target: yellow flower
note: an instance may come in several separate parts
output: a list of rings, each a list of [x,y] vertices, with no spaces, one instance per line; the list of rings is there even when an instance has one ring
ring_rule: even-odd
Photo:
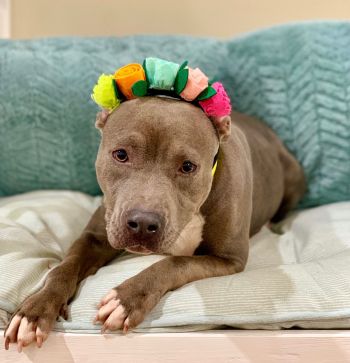
[[[94,86],[92,95],[91,96],[96,103],[103,108],[108,110],[112,110],[120,105],[120,100],[117,98],[115,89],[113,84],[114,80],[114,76],[110,75],[102,74],[99,78],[97,84]]]

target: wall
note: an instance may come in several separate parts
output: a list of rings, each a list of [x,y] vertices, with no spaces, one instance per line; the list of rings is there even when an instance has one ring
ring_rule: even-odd
[[[0,38],[9,38],[10,36],[10,0],[0,0]]]
[[[350,19],[350,0],[186,0],[93,0],[11,0],[11,37],[16,38],[25,38],[70,35],[119,35],[143,33],[159,33],[163,34],[176,33],[208,36],[226,37],[275,24],[301,20],[318,19]]]

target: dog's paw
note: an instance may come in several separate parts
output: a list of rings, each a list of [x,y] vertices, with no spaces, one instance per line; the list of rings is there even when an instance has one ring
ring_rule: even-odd
[[[40,348],[47,337],[59,315],[62,315],[66,320],[67,316],[67,308],[66,304],[62,304],[52,297],[39,292],[26,299],[17,311],[13,315],[4,333],[4,341],[5,349],[8,350],[11,343],[17,343],[18,352],[22,352],[22,348],[34,343]]]
[[[140,284],[133,284],[131,279],[126,281],[116,288],[111,290],[101,301],[98,305],[98,311],[94,320],[94,323],[102,323],[101,333],[108,331],[122,329],[124,333],[127,333],[129,329],[133,329],[143,321],[147,313],[151,311],[161,298],[161,294],[156,292],[152,293],[144,288],[139,289],[135,288]]]
[[[101,330],[102,334],[103,333],[108,330],[112,330],[123,329],[124,332],[127,332],[129,325],[129,320],[126,313],[126,310],[118,298],[117,290],[113,289],[104,297],[98,305],[99,309],[94,320],[94,323],[103,323]]]

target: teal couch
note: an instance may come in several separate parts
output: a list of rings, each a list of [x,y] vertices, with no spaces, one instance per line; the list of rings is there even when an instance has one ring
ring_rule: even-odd
[[[227,41],[204,38],[144,36],[97,38],[65,38],[22,41],[0,40],[0,196],[8,196],[32,190],[49,189],[63,189],[76,190],[95,195],[100,193],[94,170],[94,162],[100,137],[94,128],[94,120],[97,108],[90,99],[91,90],[99,74],[103,72],[112,72],[118,67],[128,62],[140,62],[145,56],[156,56],[179,62],[187,59],[191,65],[200,67],[213,79],[222,80],[232,99],[234,108],[240,111],[260,117],[274,129],[303,165],[308,179],[308,191],[301,205],[307,207],[350,199],[350,22],[332,22],[326,23],[296,24],[274,28]]]

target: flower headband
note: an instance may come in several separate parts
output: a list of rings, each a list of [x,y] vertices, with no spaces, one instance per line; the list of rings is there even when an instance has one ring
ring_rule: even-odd
[[[138,97],[161,94],[179,98],[186,101],[198,104],[208,116],[220,117],[231,114],[231,107],[230,100],[222,84],[218,82],[211,84],[208,81],[208,77],[198,68],[193,69],[187,66],[187,61],[181,65],[172,62],[157,58],[146,58],[142,64],[129,64],[120,68],[112,75],[103,74],[99,77],[98,82],[93,88],[92,99],[101,107],[111,112],[116,108],[125,100],[129,100]]]

